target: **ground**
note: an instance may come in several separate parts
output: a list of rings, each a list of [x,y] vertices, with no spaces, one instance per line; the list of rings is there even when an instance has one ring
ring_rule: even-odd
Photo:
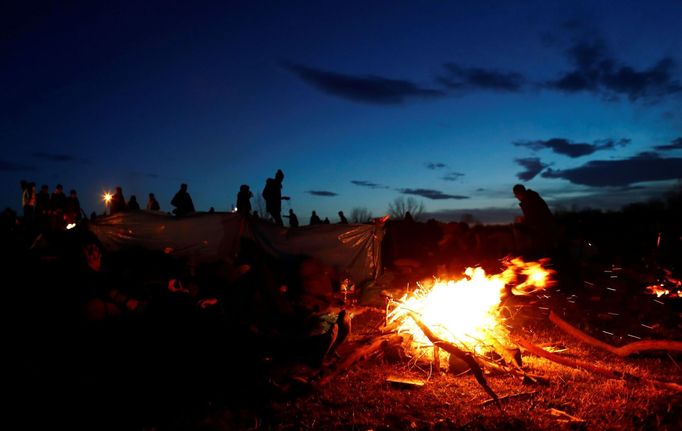
[[[57,318],[67,312],[50,299],[68,293],[68,287],[50,284],[63,272],[50,260],[40,259],[35,269],[29,265],[21,271],[34,276],[36,290],[34,298],[23,295],[6,310],[15,319],[7,349],[17,361],[7,366],[11,408],[25,430],[52,427],[129,430],[284,430],[493,429],[682,430],[682,392],[647,383],[651,379],[682,384],[681,352],[651,351],[623,359],[570,338],[547,319],[550,308],[580,329],[608,343],[620,345],[640,339],[682,340],[680,297],[656,297],[646,292],[646,285],[659,280],[650,268],[624,267],[603,263],[557,266],[558,285],[527,301],[512,304],[514,332],[536,345],[555,351],[559,355],[623,372],[624,378],[609,378],[587,371],[558,364],[522,351],[522,361],[527,371],[547,378],[547,384],[531,384],[505,373],[486,371],[489,385],[502,400],[498,407],[470,374],[457,375],[432,369],[427,363],[389,356],[382,350],[349,365],[323,385],[318,378],[378,335],[385,320],[385,293],[398,295],[414,283],[412,276],[387,270],[379,280],[362,287],[357,303],[340,304],[338,295],[324,316],[335,316],[343,306],[353,315],[351,336],[334,357],[327,358],[321,365],[309,362],[310,339],[283,338],[248,328],[235,328],[230,319],[244,304],[237,303],[222,316],[185,314],[184,303],[170,304],[175,310],[141,326],[137,320],[118,320],[90,326],[82,332]],[[388,383],[389,376],[424,382],[421,387]],[[145,278],[151,285],[164,289],[168,280]]]

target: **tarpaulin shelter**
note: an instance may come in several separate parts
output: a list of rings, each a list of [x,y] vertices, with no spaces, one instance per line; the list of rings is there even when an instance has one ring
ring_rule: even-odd
[[[167,214],[147,211],[135,211],[101,218],[90,224],[90,229],[108,251],[117,251],[135,247],[162,251],[171,255],[186,257],[197,262],[208,262],[236,256],[243,239],[251,240],[266,252],[281,260],[297,257],[311,257],[340,271],[345,271],[356,283],[376,278],[381,271],[381,241],[383,237],[384,227],[382,223],[368,224],[332,224],[308,226],[296,228],[283,228],[266,221],[248,217],[235,213],[201,213],[179,218]]]

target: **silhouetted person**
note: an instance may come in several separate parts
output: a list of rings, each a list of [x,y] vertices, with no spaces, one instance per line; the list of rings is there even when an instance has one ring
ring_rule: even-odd
[[[21,194],[22,192],[21,199],[21,205],[23,211],[23,208],[26,204],[28,196],[27,192],[28,182],[25,180],[21,180],[20,182]]]
[[[338,214],[340,219],[339,223],[342,224],[348,224],[348,221],[343,212],[344,211],[339,211]]]
[[[67,199],[66,208],[65,218],[68,223],[74,223],[77,221],[81,220],[81,208],[78,196],[76,190],[72,189]]]
[[[115,192],[112,196],[109,204],[110,206],[110,215],[113,215],[122,212],[126,211],[126,202],[120,186],[117,186]]]
[[[183,216],[195,212],[195,209],[191,197],[187,191],[187,184],[183,183],[180,187],[180,190],[176,193],[171,201],[172,206],[176,207],[172,212],[178,216]]]
[[[297,217],[293,210],[294,209],[289,209],[289,215],[287,215],[283,216],[289,218],[289,226],[293,228],[295,227],[299,227],[299,222]]]
[[[155,197],[154,193],[149,193],[149,197],[146,206],[146,210],[151,211],[160,211],[160,206],[158,202]]]
[[[414,219],[410,212],[411,211],[406,211],[404,217],[404,221],[408,222],[409,223],[413,223],[414,221]]]
[[[127,207],[128,211],[136,211],[140,210],[140,207],[135,195],[131,195],[131,196],[128,202]]]
[[[513,188],[513,192],[516,198],[520,201],[519,205],[523,212],[523,216],[518,218],[516,227],[523,234],[527,236],[531,243],[530,247],[532,252],[546,252],[551,246],[554,240],[555,228],[554,218],[550,210],[545,201],[541,198],[539,194],[531,189],[526,189],[522,184],[516,184]]]
[[[248,185],[244,184],[240,186],[240,189],[237,195],[237,212],[246,216],[250,215],[252,208],[250,199],[254,196]]]
[[[36,192],[35,190],[36,186],[34,182],[28,182],[21,180],[22,192],[22,207],[23,211],[24,219],[26,223],[31,223],[34,219],[36,200]]]
[[[283,223],[281,215],[281,200],[289,200],[289,197],[281,195],[282,184],[284,177],[282,170],[278,169],[274,178],[268,178],[264,189],[262,195],[266,203],[266,210],[272,217],[278,226],[283,226]]]
[[[318,225],[322,223],[322,222],[320,218],[316,213],[317,212],[313,210],[310,219],[310,225]]]
[[[44,184],[36,195],[36,205],[35,209],[36,217],[40,218],[42,222],[47,218],[50,212],[50,195],[48,185]]]
[[[324,222],[323,220],[323,224],[330,224],[330,221],[328,217],[325,217]]]
[[[63,191],[63,186],[58,183],[55,189],[50,198],[50,205],[52,210],[55,214],[59,216],[63,215],[66,210],[67,202],[67,198]]]

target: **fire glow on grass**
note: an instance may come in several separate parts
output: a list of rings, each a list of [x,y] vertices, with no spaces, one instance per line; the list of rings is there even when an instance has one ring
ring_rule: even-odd
[[[546,259],[536,262],[525,262],[519,258],[503,261],[507,268],[500,274],[487,275],[482,268],[467,268],[464,279],[456,280],[436,280],[427,284],[420,284],[418,289],[412,293],[405,294],[389,314],[389,322],[399,322],[398,333],[408,333],[413,336],[413,345],[430,346],[430,342],[408,314],[414,313],[440,338],[468,351],[483,354],[487,346],[499,343],[506,339],[507,330],[504,326],[499,307],[506,285],[510,285],[512,293],[516,295],[526,295],[551,286],[554,282],[551,277],[554,271],[545,268]]]

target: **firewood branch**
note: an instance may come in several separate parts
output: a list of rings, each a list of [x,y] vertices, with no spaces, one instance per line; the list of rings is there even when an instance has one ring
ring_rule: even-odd
[[[666,382],[644,378],[612,369],[603,367],[587,362],[561,356],[547,351],[535,345],[529,341],[519,336],[513,336],[514,342],[536,356],[542,357],[551,361],[574,368],[579,368],[591,372],[605,376],[612,379],[627,379],[673,390],[678,392],[682,392],[682,385],[670,382]]]
[[[498,397],[495,393],[488,385],[481,368],[475,357],[469,353],[462,350],[450,343],[441,339],[437,336],[422,322],[420,318],[410,311],[409,315],[414,321],[428,339],[436,346],[443,349],[452,355],[460,359],[469,365],[473,374],[477,381],[485,391],[495,401],[499,408],[502,408]]]
[[[673,351],[682,352],[682,342],[678,341],[662,340],[644,340],[631,343],[618,347],[603,342],[589,335],[560,318],[556,313],[550,310],[549,320],[555,324],[558,328],[577,339],[591,345],[621,357],[626,357],[632,354],[652,350]]]
[[[355,363],[366,359],[377,352],[381,348],[382,344],[388,341],[396,335],[383,335],[374,338],[371,342],[357,348],[354,352],[350,354],[342,360],[335,364],[313,379],[318,386],[324,386],[345,370],[349,369]]]

